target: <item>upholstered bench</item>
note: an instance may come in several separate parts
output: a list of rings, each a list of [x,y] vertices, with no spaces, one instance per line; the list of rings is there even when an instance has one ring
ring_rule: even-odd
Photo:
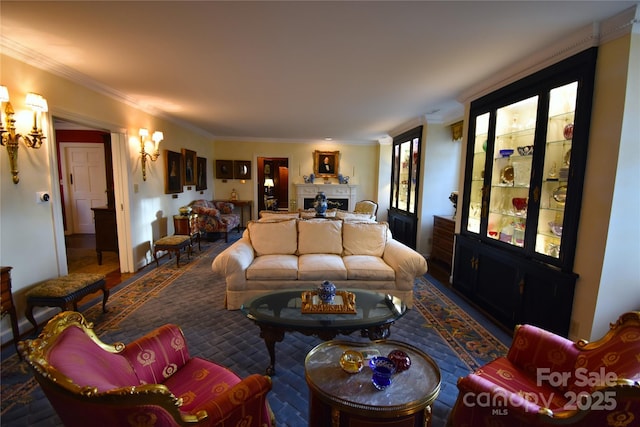
[[[71,274],[48,280],[40,283],[35,286],[26,293],[26,297],[27,305],[25,311],[25,316],[33,325],[35,330],[37,330],[37,323],[33,315],[33,308],[37,306],[40,307],[59,307],[64,311],[72,310],[77,312],[77,304],[79,300],[86,296],[99,290],[103,291],[103,312],[107,312],[106,305],[109,295],[109,291],[106,286],[105,276],[101,274],[87,273],[71,273]]]
[[[158,262],[157,252],[164,250],[168,251],[171,257],[171,252],[175,252],[177,261],[176,261],[179,268],[180,252],[183,248],[187,248],[188,257],[190,257],[192,251],[191,240],[191,236],[187,235],[175,235],[164,237],[156,241],[154,245],[153,255],[157,266],[159,266],[159,260]]]

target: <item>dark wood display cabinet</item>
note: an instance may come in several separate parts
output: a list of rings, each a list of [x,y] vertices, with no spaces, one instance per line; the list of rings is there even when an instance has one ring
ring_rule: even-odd
[[[456,242],[453,287],[510,331],[518,323],[530,323],[564,336],[568,335],[577,274],[573,273],[573,267],[589,134],[594,75],[597,50],[593,47],[472,102],[470,109],[464,192],[461,208],[461,230]]]
[[[97,207],[91,208],[94,214],[97,259],[99,265],[102,265],[102,251],[112,251],[118,253],[118,241],[116,219],[116,209],[105,206],[106,207]]]

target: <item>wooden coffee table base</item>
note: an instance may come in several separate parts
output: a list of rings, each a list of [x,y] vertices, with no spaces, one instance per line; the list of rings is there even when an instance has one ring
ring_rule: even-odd
[[[275,351],[275,343],[283,341],[286,332],[298,332],[308,336],[316,336],[325,341],[333,340],[337,335],[349,335],[356,331],[360,331],[362,337],[367,337],[372,341],[376,340],[387,339],[390,335],[390,327],[392,323],[371,327],[365,329],[359,328],[345,328],[330,330],[323,330],[312,328],[278,327],[276,326],[263,324],[256,322],[260,329],[260,336],[264,341],[268,351],[270,359],[270,363],[266,370],[266,374],[270,376],[275,375],[275,364],[276,360]]]

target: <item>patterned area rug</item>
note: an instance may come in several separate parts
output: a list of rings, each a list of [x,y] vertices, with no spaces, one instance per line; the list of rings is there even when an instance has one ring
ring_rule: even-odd
[[[99,298],[81,309],[86,318],[95,323],[95,330],[104,342],[129,342],[158,326],[170,322],[179,325],[184,331],[192,356],[204,357],[227,367],[243,377],[252,373],[263,373],[268,363],[268,354],[259,334],[258,328],[239,311],[224,310],[224,280],[211,271],[211,261],[227,244],[215,241],[198,254],[176,268],[174,260],[164,259],[160,267],[151,266],[113,290],[108,303],[109,313],[102,313]],[[456,380],[460,377],[507,351],[508,337],[497,338],[482,325],[488,322],[477,314],[463,311],[446,289],[428,276],[415,281],[415,309],[411,310],[392,327],[392,339],[411,343],[429,354],[441,368],[442,380],[441,393],[434,405],[433,427],[443,426],[457,395]],[[277,365],[269,400],[280,427],[307,425],[308,395],[303,365],[305,354],[321,341],[317,338],[289,332],[282,342],[276,345]],[[7,426],[62,425],[35,381],[16,355],[3,353],[0,425]],[[356,335],[341,339],[361,340]]]

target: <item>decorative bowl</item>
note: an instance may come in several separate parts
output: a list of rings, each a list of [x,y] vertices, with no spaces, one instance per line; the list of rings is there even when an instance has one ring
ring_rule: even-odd
[[[548,223],[554,235],[558,236],[562,236],[563,225],[554,221],[552,221]]]
[[[396,372],[401,372],[409,369],[411,365],[411,359],[407,353],[399,349],[395,349],[390,352],[387,357],[395,364],[396,368]]]
[[[516,197],[512,198],[512,203],[514,207],[517,211],[522,211],[526,210],[527,206],[527,198],[519,198]]]
[[[533,154],[534,146],[532,145],[528,145],[526,146],[521,146],[517,147],[517,152],[518,150],[519,155],[524,156],[528,156]]]
[[[188,216],[192,211],[192,207],[188,206],[183,206],[178,209],[178,210],[180,214],[184,216]]]
[[[500,149],[499,152],[501,157],[506,158],[510,157],[513,154],[514,150],[512,149]]]
[[[363,368],[364,364],[364,359],[363,354],[359,352],[354,350],[346,350],[341,355],[339,363],[342,369],[346,372],[352,374],[360,372]]]
[[[573,137],[574,125],[573,123],[569,123],[564,127],[563,132],[564,138],[567,140],[571,140]]]
[[[553,191],[552,196],[557,203],[563,204],[566,202],[567,188],[567,186],[559,186]]]

